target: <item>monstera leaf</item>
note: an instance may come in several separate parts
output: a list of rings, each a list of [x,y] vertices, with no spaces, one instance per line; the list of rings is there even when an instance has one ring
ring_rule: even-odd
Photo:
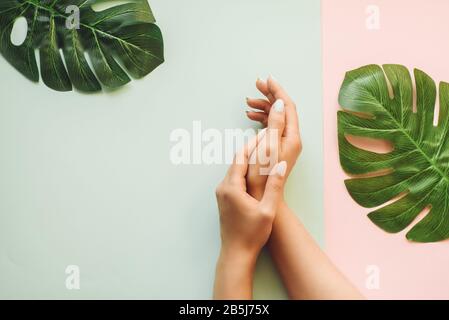
[[[338,112],[338,134],[341,165],[346,172],[356,177],[345,181],[348,191],[354,200],[363,207],[370,208],[380,207],[367,215],[376,225],[388,232],[399,232],[414,222],[420,212],[430,209],[426,215],[410,229],[406,236],[410,240],[418,242],[434,242],[449,238],[449,84],[444,82],[439,83],[439,105],[438,122],[434,125],[435,104],[437,91],[434,81],[422,71],[415,69],[414,74],[416,90],[416,105],[414,109],[413,87],[411,77],[406,67],[399,65],[386,65],[382,67],[375,65],[368,65],[347,73],[339,94],[339,102],[343,110]],[[347,141],[348,136],[354,136],[386,140],[392,143],[393,151],[386,153],[379,153],[359,148]]]
[[[130,76],[137,78],[143,77],[152,71],[163,62],[163,42],[160,30],[154,23],[155,19],[146,0],[129,0],[124,4],[113,6],[101,11],[94,11],[91,5],[112,2],[109,0],[0,0],[0,51],[7,61],[26,77],[35,82],[39,82],[39,73],[34,50],[39,49],[40,72],[43,82],[49,87],[58,91],[71,91],[72,86],[81,91],[92,92],[101,90],[102,85],[109,88],[116,88],[124,85],[130,81]],[[21,17],[26,18],[28,29],[25,41],[18,47],[11,42],[11,34],[15,21]]]

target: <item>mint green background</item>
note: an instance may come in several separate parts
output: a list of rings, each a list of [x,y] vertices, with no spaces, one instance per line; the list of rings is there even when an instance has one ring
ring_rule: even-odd
[[[227,170],[225,165],[195,165],[173,166],[169,160],[170,132],[177,128],[191,129],[193,120],[201,120],[204,128],[246,128],[254,125],[244,117],[244,96],[257,94],[254,85],[255,78],[273,74],[297,101],[303,139],[304,151],[288,183],[288,201],[315,237],[323,243],[322,181],[322,150],[320,12],[319,1],[275,0],[218,1],[204,0],[185,1],[155,0],[150,2],[164,35],[166,47],[166,63],[149,76],[116,92],[92,95],[54,92],[44,86],[30,83],[0,58],[0,298],[171,298],[210,299],[219,244],[219,229],[214,189]],[[285,292],[268,257],[263,254],[257,269],[255,283],[255,298],[286,298]],[[81,289],[69,291],[65,287],[65,267],[72,263],[81,268]]]

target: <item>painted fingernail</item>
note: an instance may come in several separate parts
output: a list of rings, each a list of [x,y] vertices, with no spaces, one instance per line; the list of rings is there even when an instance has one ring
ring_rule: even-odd
[[[259,77],[257,80],[259,82],[263,82],[264,83],[267,81],[264,79]]]
[[[273,105],[274,110],[277,112],[283,112],[284,110],[284,103],[282,99],[278,99],[278,101],[277,99]]]
[[[270,79],[275,82],[277,82],[277,80],[273,75],[269,75],[269,79]]]
[[[287,162],[285,161],[281,161],[273,168],[276,174],[282,177],[285,176],[287,168]]]

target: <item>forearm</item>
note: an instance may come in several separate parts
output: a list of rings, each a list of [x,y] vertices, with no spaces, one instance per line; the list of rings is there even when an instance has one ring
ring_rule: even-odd
[[[252,299],[252,294],[253,276],[257,257],[243,252],[233,252],[229,250],[222,250],[218,259],[216,270],[214,289],[214,299],[225,300],[247,300]]]
[[[268,245],[273,259],[280,273],[289,295],[293,299],[362,299],[361,295],[352,285],[337,269],[324,253],[291,210],[283,202],[280,206],[273,225],[273,229],[271,235]]]

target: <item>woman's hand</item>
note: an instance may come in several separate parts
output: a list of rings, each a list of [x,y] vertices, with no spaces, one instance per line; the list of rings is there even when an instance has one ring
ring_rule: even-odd
[[[251,156],[247,179],[248,193],[259,200],[263,194],[267,177],[261,169],[266,168],[267,163],[267,159],[277,158],[274,162],[283,161],[288,162],[286,176],[288,176],[302,150],[302,145],[299,130],[297,113],[295,104],[282,87],[270,76],[267,81],[257,80],[256,85],[259,91],[264,95],[266,99],[255,99],[247,98],[247,105],[260,111],[257,112],[251,111],[247,112],[247,116],[252,120],[260,122],[267,127],[267,131],[258,148]],[[266,171],[270,170],[270,164],[274,161],[269,161]]]
[[[256,257],[266,242],[271,232],[272,225],[281,197],[287,168],[285,161],[280,162],[272,168],[267,180],[265,190],[260,201],[250,196],[247,192],[245,179],[248,171],[248,157],[257,147],[258,143],[263,137],[263,132],[251,140],[241,152],[236,155],[232,164],[226,176],[217,188],[216,193],[217,200],[220,213],[220,218],[222,245],[222,250],[227,251],[237,251],[246,253]]]
[[[282,200],[284,182],[302,149],[295,106],[289,97],[274,79],[270,77],[267,82],[257,80],[257,86],[267,99],[248,99],[248,105],[263,112],[248,112],[249,118],[260,122],[267,126],[267,130],[252,141],[237,155],[224,180],[217,189],[217,199],[220,212],[222,247],[217,266],[214,293],[215,299],[250,299],[252,295],[252,279],[257,257],[261,249],[269,238],[269,249],[292,299],[362,299],[360,293],[351,285],[326,256],[295,215]]]
[[[248,157],[255,149],[263,134],[259,134],[239,153],[235,157],[232,165],[223,181],[217,188],[216,193],[220,216],[221,235],[222,245],[219,259],[217,265],[216,278],[214,292],[214,297],[218,299],[250,299],[252,292],[252,277],[256,261],[260,251],[267,241],[271,233],[273,223],[281,198],[287,167],[285,162],[280,162],[273,167],[267,180],[265,190],[260,201],[255,199],[247,193],[245,180],[248,169]]]
[[[274,261],[281,275],[290,297],[294,299],[363,299],[360,294],[337,269],[319,247],[294,213],[283,201],[277,211],[268,246]],[[279,159],[288,162],[287,177],[302,149],[295,105],[289,97],[276,81],[271,77],[266,81],[257,80],[256,86],[265,95],[266,99],[247,99],[248,106],[262,111],[260,112],[248,112],[248,117],[253,120],[258,121],[267,127],[267,132],[259,145],[266,145],[266,149],[273,153],[279,152]],[[248,170],[247,179],[248,191],[254,198],[259,198],[263,193],[266,177],[260,174],[260,169],[263,158],[259,154],[263,147],[259,147],[251,156],[252,160]],[[275,127],[282,131],[281,139],[269,139],[269,133]],[[285,112],[285,124],[283,127],[279,117],[280,100],[284,102]]]

